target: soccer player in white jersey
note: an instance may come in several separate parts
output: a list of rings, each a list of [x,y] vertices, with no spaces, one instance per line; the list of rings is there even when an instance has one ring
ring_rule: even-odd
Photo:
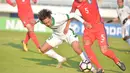
[[[85,24],[83,25],[87,25],[87,22],[86,22],[80,17],[73,13],[67,14],[52,14],[52,12],[51,11],[47,9],[45,9],[41,10],[38,14],[38,17],[41,22],[42,23],[54,31],[53,32],[52,34],[41,47],[41,52],[45,54],[49,51],[53,49],[52,48],[57,46],[61,44],[62,44],[63,41],[65,41],[70,44],[75,52],[79,55],[80,55],[81,59],[84,60],[88,60],[90,62],[88,58],[86,57],[85,56],[85,55],[81,49],[79,44],[78,37],[75,35],[73,30],[71,29],[70,28],[66,34],[64,34],[64,30],[66,26],[67,20],[73,18],[77,19],[78,20],[83,23]],[[60,65],[66,60],[62,60],[65,58],[61,56],[59,57],[61,58],[57,59],[59,61]],[[49,57],[50,55],[53,59],[54,58],[56,57],[52,57],[56,54],[49,53]],[[96,73],[96,71],[94,67],[93,67],[91,71],[94,73]],[[91,28],[92,27],[88,25],[88,26],[85,27]]]
[[[111,20],[107,21],[107,23],[114,22],[118,21],[119,19],[121,21],[122,27],[122,37],[124,41],[126,41],[130,46],[130,8],[129,7],[124,5],[124,0],[117,0],[118,7],[117,10],[118,17]]]

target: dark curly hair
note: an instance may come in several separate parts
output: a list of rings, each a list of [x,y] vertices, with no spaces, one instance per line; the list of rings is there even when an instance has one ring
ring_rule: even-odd
[[[41,22],[43,22],[41,21],[45,19],[48,18],[46,17],[51,18],[51,16],[52,12],[50,10],[46,9],[42,9],[42,10],[38,12],[38,17]]]

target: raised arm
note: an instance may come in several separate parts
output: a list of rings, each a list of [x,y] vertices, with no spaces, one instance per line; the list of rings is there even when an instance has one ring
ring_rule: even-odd
[[[74,18],[79,21],[83,23],[85,22],[81,17],[74,13],[69,13],[68,15],[68,19]]]
[[[69,15],[68,13],[69,19],[74,18],[83,23],[85,27],[91,29],[92,28],[91,24],[90,24],[83,19],[79,16],[74,13],[70,13]]]

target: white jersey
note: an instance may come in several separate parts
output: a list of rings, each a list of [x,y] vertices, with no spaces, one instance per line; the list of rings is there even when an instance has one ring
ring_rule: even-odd
[[[80,17],[75,14],[76,13],[71,13],[69,14],[54,14],[50,15],[52,16],[52,26],[50,27],[53,31],[53,34],[55,34],[62,37],[66,34],[63,33],[66,26],[67,20],[71,18],[74,18],[78,20],[83,23],[85,21]]]
[[[67,15],[63,14],[53,14],[51,15],[52,17],[52,26],[50,27],[53,31],[53,33],[60,36],[65,35],[63,33],[64,29],[66,26],[66,21],[68,20]]]
[[[128,6],[124,6],[121,8],[117,8],[117,13],[119,18],[121,22],[121,24],[123,24],[123,20],[129,16],[130,14],[130,8]]]

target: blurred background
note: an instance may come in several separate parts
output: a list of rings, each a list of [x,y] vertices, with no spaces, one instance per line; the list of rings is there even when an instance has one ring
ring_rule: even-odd
[[[0,21],[1,25],[0,26],[0,30],[13,30],[24,31],[27,29],[24,29],[22,25],[20,20],[18,19],[17,12],[17,7],[13,7],[8,4],[7,4],[5,0],[0,0],[1,4],[0,2]],[[105,23],[106,21],[111,19],[117,17],[116,8],[117,8],[117,4],[116,0],[101,0],[96,2],[98,2],[98,4],[100,13],[103,19],[104,19],[105,27],[107,31],[108,36],[121,37],[121,32],[120,25],[113,25],[113,23],[112,24],[107,24]],[[48,9],[52,10],[53,13],[69,13],[71,9],[71,7],[73,0],[38,0],[37,4],[33,4],[32,2],[32,7],[36,20],[37,18],[37,14],[40,10],[44,8],[48,8]],[[75,22],[72,22],[72,26],[76,33],[81,34],[82,34],[83,30],[83,26],[80,25],[81,23],[77,21],[73,21]],[[51,32],[51,30],[50,30],[43,25],[42,25],[38,23],[35,27],[35,31],[38,32]],[[126,5],[130,6],[130,0],[124,0],[125,5]],[[80,15],[79,11],[77,9],[76,13],[79,15]],[[115,24],[121,24],[119,23],[114,23]],[[17,24],[19,25],[16,25]]]

